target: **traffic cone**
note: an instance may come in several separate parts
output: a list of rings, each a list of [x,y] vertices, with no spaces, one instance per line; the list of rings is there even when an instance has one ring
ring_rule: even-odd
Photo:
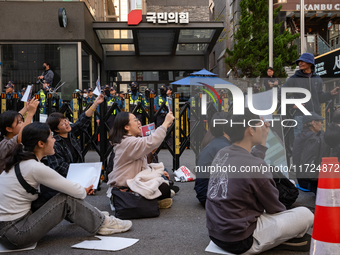
[[[331,255],[340,254],[340,169],[338,159],[337,157],[322,158],[321,168],[319,174],[318,186],[316,200],[314,222],[311,244],[310,255]]]

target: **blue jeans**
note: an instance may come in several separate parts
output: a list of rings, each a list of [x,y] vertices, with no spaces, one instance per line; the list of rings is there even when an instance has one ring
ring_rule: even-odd
[[[23,248],[38,242],[43,236],[67,217],[70,220],[90,233],[93,234],[97,233],[106,218],[99,210],[83,200],[74,198],[65,194],[58,194],[52,198],[34,213],[30,211],[22,217],[13,221],[4,221],[0,222],[0,230],[1,242],[10,248]]]

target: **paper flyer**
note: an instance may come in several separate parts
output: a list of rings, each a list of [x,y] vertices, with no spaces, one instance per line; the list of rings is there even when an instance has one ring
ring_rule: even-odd
[[[93,189],[97,189],[100,177],[101,176],[102,162],[97,162],[95,163],[74,163],[70,164],[68,172],[66,179],[67,179],[80,184],[81,185],[85,188],[89,187],[89,186],[93,185]]]
[[[32,90],[33,89],[33,85],[28,85],[22,98],[21,101],[26,102],[27,102],[31,100]]]
[[[142,135],[143,137],[151,135],[154,131],[155,133],[155,125],[156,124],[152,123],[141,127],[142,131]]]

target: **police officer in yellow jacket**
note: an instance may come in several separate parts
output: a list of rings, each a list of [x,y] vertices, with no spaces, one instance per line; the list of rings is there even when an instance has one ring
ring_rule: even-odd
[[[167,94],[168,87],[164,85],[163,84],[160,88],[160,95],[157,96],[154,100],[154,105],[156,109],[157,112],[158,110],[163,103],[164,101],[166,106],[166,107],[162,109],[156,118],[156,127],[159,127],[164,122],[165,118],[166,115],[168,111]],[[172,147],[172,135],[170,135],[168,141],[167,141],[170,147]]]
[[[167,90],[167,86],[163,85],[160,88],[160,95],[157,96],[154,100],[154,105],[156,109],[157,112],[164,101],[166,106],[167,106],[167,100],[166,99],[167,95],[166,94]],[[156,121],[156,127],[161,126],[165,119],[165,117],[168,111],[167,107],[165,108],[167,109],[163,108],[157,116]]]
[[[137,106],[139,102],[141,103],[144,108],[145,104],[144,97],[138,90],[139,90],[139,84],[136,82],[132,82],[130,85],[131,89],[131,93],[129,95],[129,102],[130,106],[129,109],[131,113]],[[142,123],[142,119],[143,115],[142,113],[142,109],[139,109],[134,113],[137,119]]]

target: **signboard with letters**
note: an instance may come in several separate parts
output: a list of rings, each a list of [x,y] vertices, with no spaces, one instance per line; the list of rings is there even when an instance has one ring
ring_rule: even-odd
[[[188,24],[189,22],[189,13],[187,12],[156,12],[147,12],[147,17],[146,15],[147,22],[153,23],[164,24],[173,24],[171,23],[180,24]]]
[[[317,57],[315,59],[315,72],[320,76],[323,78],[329,78],[340,77],[340,49],[337,50],[332,52],[324,55],[325,56]]]
[[[340,1],[338,0],[305,0],[304,3],[304,10],[307,11],[340,11]],[[282,7],[281,11],[300,11],[301,7],[301,3],[300,0],[275,0],[273,1],[275,8],[276,8],[281,5],[282,5]]]

